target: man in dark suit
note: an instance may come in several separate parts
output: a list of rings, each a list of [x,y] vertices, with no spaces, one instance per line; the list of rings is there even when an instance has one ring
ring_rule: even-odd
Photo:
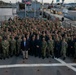
[[[58,58],[60,57],[61,48],[61,44],[59,38],[57,38],[55,42],[55,57]]]
[[[35,55],[36,46],[35,41],[36,41],[35,38],[37,36],[33,35],[31,40],[30,43],[30,51],[32,56]]]
[[[26,48],[28,52],[29,55],[30,53],[30,36],[28,34],[26,37],[27,41],[26,39],[27,44],[25,45],[27,45]]]
[[[23,56],[23,59],[26,59],[24,58],[28,59],[28,51],[26,45],[27,47],[26,38],[24,36],[23,39],[21,43],[21,48]]]
[[[68,53],[67,51],[68,56],[70,56],[74,57],[74,52],[75,54],[74,49],[74,39],[72,35],[71,38],[68,42]]]
[[[35,56],[38,56],[40,59],[41,55],[41,40],[39,35],[37,35],[36,44],[35,42],[36,45]]]

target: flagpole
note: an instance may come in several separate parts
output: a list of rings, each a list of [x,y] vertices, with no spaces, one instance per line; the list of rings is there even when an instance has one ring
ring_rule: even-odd
[[[62,7],[64,5],[64,1],[66,0],[62,0]]]
[[[42,1],[42,18],[43,16],[43,0]]]
[[[36,0],[35,1],[35,6],[34,13],[34,17],[36,17]]]
[[[17,4],[17,0],[16,0],[16,4]]]
[[[26,17],[26,3],[25,5],[25,19]]]
[[[24,1],[23,3],[25,4],[25,19],[26,17],[26,5],[27,7],[25,0]]]

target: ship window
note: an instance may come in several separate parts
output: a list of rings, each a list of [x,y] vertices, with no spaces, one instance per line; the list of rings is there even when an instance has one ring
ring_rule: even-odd
[[[25,9],[25,4],[19,4],[19,9],[21,10]]]

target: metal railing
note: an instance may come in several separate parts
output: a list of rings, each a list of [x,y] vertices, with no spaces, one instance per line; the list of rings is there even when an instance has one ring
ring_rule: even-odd
[[[75,27],[76,29],[76,21],[66,20],[62,22],[62,25],[65,27],[70,27],[68,28],[72,27]]]
[[[13,20],[14,16],[15,15],[0,15],[0,21],[9,20],[7,19],[12,18]]]

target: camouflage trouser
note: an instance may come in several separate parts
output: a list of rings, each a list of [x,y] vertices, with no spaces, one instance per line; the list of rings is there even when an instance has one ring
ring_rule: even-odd
[[[21,50],[20,47],[18,47],[16,52],[18,56],[18,53],[19,55]]]
[[[49,47],[47,50],[47,55],[50,56],[50,52],[53,57],[54,55],[54,49],[52,48],[50,49]]]
[[[45,57],[46,55],[46,49],[42,49],[42,56]]]
[[[63,57],[66,57],[66,49],[62,49],[62,53]]]
[[[9,57],[9,49],[3,49],[3,55],[4,59],[5,57]]]
[[[16,55],[16,48],[12,48],[14,49],[11,49],[11,56]]]
[[[54,55],[54,49],[51,49],[51,53],[53,57]]]

